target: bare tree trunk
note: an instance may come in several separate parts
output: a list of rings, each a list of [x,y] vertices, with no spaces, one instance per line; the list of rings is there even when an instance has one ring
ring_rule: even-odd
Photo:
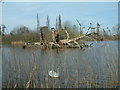
[[[55,38],[54,31],[52,31],[52,38],[53,42],[55,42]]]
[[[44,38],[42,28],[40,30],[41,34],[41,38],[42,42],[44,42]]]
[[[63,28],[62,27],[61,22],[61,15],[59,15],[59,29]]]
[[[67,41],[69,38],[69,34],[66,29],[65,32],[67,36]]]
[[[81,36],[79,36],[75,38],[71,39],[67,39],[61,40],[59,41],[63,44],[75,43],[78,44],[77,40],[79,40],[85,37],[91,39],[89,36],[85,35]],[[93,39],[93,40],[97,41],[94,39]]]
[[[40,27],[39,22],[39,17],[37,12],[37,32],[38,32]]]
[[[49,16],[47,16],[46,26],[47,26],[49,30],[50,28],[50,21]]]

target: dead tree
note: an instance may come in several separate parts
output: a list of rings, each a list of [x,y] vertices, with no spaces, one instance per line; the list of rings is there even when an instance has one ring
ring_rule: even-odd
[[[99,36],[99,31],[100,25],[97,21],[97,32]]]
[[[67,39],[61,40],[59,41],[63,44],[71,45],[71,43],[73,43],[79,46],[80,46],[78,42],[77,41],[79,40],[84,41],[81,39],[86,38],[91,39],[95,41],[97,41],[95,39],[90,37],[91,35],[92,34],[88,34],[90,28],[91,29],[92,27],[90,22],[90,27],[89,26],[88,30],[86,34],[82,35],[79,35],[79,36],[75,38],[69,39],[69,34],[66,29],[65,27],[65,32],[67,35]],[[81,25],[78,20],[77,20],[80,26],[81,26]]]
[[[50,28],[50,21],[49,16],[47,16],[46,26],[47,26],[49,30]]]
[[[67,36],[67,41],[69,38],[69,34],[67,30],[67,29],[66,25],[64,29]]]
[[[85,42],[84,39],[85,38],[96,41],[97,40],[91,37],[92,34],[97,35],[96,33],[88,33],[90,29],[93,29],[92,24],[93,23],[90,23],[90,27],[88,29],[87,33],[82,35],[78,35],[77,37],[70,39],[69,32],[68,34],[67,28],[65,25],[64,30],[66,34],[67,38],[62,40],[59,39],[59,34],[57,30],[52,31],[53,42],[49,42],[50,45],[53,46],[57,47],[61,47],[61,45],[67,45],[69,47],[77,47],[78,48],[82,46],[82,47],[86,46],[84,42]],[[80,26],[81,29],[82,27],[78,20],[76,19]],[[81,43],[78,42],[79,40],[80,42]]]
[[[42,29],[40,29],[41,37],[42,42],[44,42],[43,32]]]
[[[53,30],[52,33],[52,38],[54,43],[59,43],[60,39],[60,38],[58,30]]]
[[[58,28],[58,18],[56,16],[56,31]]]
[[[40,24],[39,20],[39,16],[37,12],[37,32],[39,32],[40,26],[40,25],[39,22]]]
[[[92,23],[90,23],[90,27],[88,27],[88,30],[85,35],[87,35],[89,31],[91,28]]]
[[[70,43],[74,43],[78,45],[80,44],[76,41],[79,40],[81,40],[83,38],[89,38],[90,39],[92,38],[87,35],[81,35],[83,36],[79,36],[75,38],[70,39],[66,40],[68,39],[61,40],[59,41],[63,44],[67,44],[70,45]],[[97,40],[93,39],[92,40],[96,41]]]
[[[95,39],[90,37],[91,34],[87,34],[86,32],[86,34],[77,36],[76,38],[68,39],[70,38],[69,35],[68,30],[67,32],[67,28],[65,25],[64,29],[65,33],[66,33],[67,37],[66,39],[60,40],[58,41],[63,45],[73,46],[72,45],[74,46],[75,44],[75,47],[80,47],[81,46],[78,42],[78,40],[82,41],[83,44],[84,42],[82,39],[85,38],[91,39],[95,41],[97,41]],[[56,30],[52,31],[53,41],[54,42],[49,42],[50,44],[56,46],[56,47],[60,47],[60,46],[56,40],[57,34],[58,36],[58,32],[59,31]],[[88,30],[89,30],[89,29],[88,28]],[[84,45],[85,45],[86,44],[84,44]]]
[[[100,36],[99,27],[100,29],[100,25],[97,21],[97,30],[96,31],[98,35],[97,38],[97,40],[100,40],[101,37]]]
[[[41,27],[40,30],[41,42],[44,43],[44,39],[45,41],[43,31],[45,28],[49,28],[45,26],[43,27]]]
[[[58,23],[59,27],[57,28],[61,29],[62,28],[61,21],[61,15],[59,15],[59,25]]]
[[[93,27],[91,22],[89,28],[88,26],[88,31],[86,33],[87,35],[90,30],[93,31],[91,30],[95,30],[96,27]]]
[[[55,42],[55,38],[54,31],[52,31],[52,41]]]
[[[78,19],[75,20],[78,22],[78,23],[80,27],[80,34],[83,34],[82,30],[82,26]]]
[[[40,26],[39,22],[40,24],[39,20],[39,16],[37,12],[37,32],[39,33],[40,37],[39,36],[41,42],[41,33]]]
[[[65,32],[67,36],[67,41],[69,38],[69,34],[67,30],[65,30]]]

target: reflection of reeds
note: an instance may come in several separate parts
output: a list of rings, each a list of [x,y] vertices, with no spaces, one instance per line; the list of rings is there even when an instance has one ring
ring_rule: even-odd
[[[26,85],[26,88],[29,88],[32,83],[32,79],[35,71],[36,70],[36,66],[35,65],[30,73],[30,77],[29,75],[28,81]]]
[[[77,60],[76,60],[73,58],[75,61],[75,70],[76,68],[75,73],[76,80],[75,83],[75,87],[78,88],[78,75],[79,77],[78,72],[78,65]]]
[[[83,76],[81,76],[79,67],[81,67],[78,62],[82,63],[77,56],[76,58],[73,54],[73,59],[72,57],[73,62],[71,62],[73,66],[73,70],[75,70],[71,72],[75,74],[74,75],[70,75],[71,71],[67,65],[69,64],[67,63],[71,61],[68,60],[68,52],[64,52],[64,55],[61,55],[57,54],[59,58],[58,58],[56,62],[56,59],[54,55],[54,50],[51,50],[50,56],[48,62],[46,62],[46,64],[42,65],[45,67],[42,67],[38,64],[45,62],[39,61],[36,59],[37,53],[40,60],[40,55],[33,50],[31,49],[30,57],[26,57],[29,59],[27,60],[25,60],[26,63],[23,62],[25,61],[21,59],[24,59],[14,51],[12,51],[14,57],[13,61],[9,61],[8,63],[9,71],[10,69],[14,72],[10,72],[16,74],[16,77],[14,74],[14,78],[8,75],[7,75],[10,79],[6,80],[7,84],[6,83],[2,84],[7,88],[11,87],[16,88],[20,87],[29,88],[60,88],[64,87],[69,88],[69,87],[76,88],[97,88],[101,87],[106,88],[113,88],[117,87],[118,83],[117,81],[118,79],[118,74],[117,69],[116,62],[114,62],[115,57],[111,58],[114,60],[111,62],[109,62],[109,57],[105,57],[108,62],[105,62],[104,64],[104,58],[101,58],[101,62],[103,63],[101,71],[99,67],[101,67],[99,63],[97,63],[97,60],[98,56],[96,56],[97,51],[94,47],[93,50],[91,53],[93,53],[93,59],[95,59],[96,68],[94,68],[94,67],[90,61],[86,62],[83,68],[83,69],[85,72]],[[48,75],[48,71],[52,69],[60,73],[60,77],[58,78],[52,78]],[[104,76],[104,80],[101,80],[101,76],[100,78],[101,72],[103,72]],[[103,54],[106,54],[107,47],[105,47]],[[47,52],[46,54],[48,54]],[[57,66],[56,64],[57,62]],[[26,65],[28,66],[25,66]],[[44,79],[41,79],[42,78]]]

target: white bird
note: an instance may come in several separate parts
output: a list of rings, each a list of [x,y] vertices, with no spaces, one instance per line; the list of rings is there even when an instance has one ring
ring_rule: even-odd
[[[54,77],[59,77],[59,73],[54,72],[56,71],[51,70],[49,71],[48,72],[49,76]]]

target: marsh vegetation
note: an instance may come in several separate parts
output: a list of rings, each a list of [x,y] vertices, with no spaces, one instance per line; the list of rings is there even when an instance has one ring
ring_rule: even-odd
[[[81,49],[51,49],[47,50],[41,49],[33,49],[13,48],[12,46],[8,45],[3,45],[2,51],[2,62],[3,66],[2,79],[2,84],[3,88],[117,88],[119,87],[118,76],[118,41],[99,41],[93,45],[94,46],[86,49],[79,50]],[[59,77],[54,78],[49,76],[48,71],[51,71],[49,70],[53,70],[59,73]],[[88,42],[86,43],[90,43],[92,42]]]
[[[115,26],[113,30],[110,30],[108,27],[104,29],[100,28],[100,24],[98,23],[94,27],[91,22],[89,27],[82,27],[81,23],[77,20],[79,27],[76,26],[67,21],[62,24],[61,21],[61,16],[59,16],[58,21],[56,19],[56,28],[50,28],[50,24],[48,15],[47,17],[47,21],[46,26],[41,26],[39,25],[38,14],[37,17],[37,28],[34,30],[30,30],[28,27],[24,26],[17,27],[12,30],[9,34],[5,34],[4,32],[4,28],[1,28],[1,34],[3,46],[0,48],[2,51],[2,63],[3,67],[2,78],[2,87],[5,88],[117,88],[119,87],[118,76],[118,53],[119,31],[119,25]],[[55,49],[25,48],[14,47],[10,44],[14,43],[18,43],[19,44],[23,42],[28,43],[32,45],[32,43],[39,42],[46,43],[52,42],[54,44],[59,44],[57,45],[66,44],[71,45],[71,42],[78,45],[85,43],[88,44],[94,43],[92,47],[87,47],[87,49],[81,48],[83,49],[75,48],[59,48]],[[48,73],[51,69],[59,73],[59,77],[53,78],[55,77],[50,77]],[[59,38],[54,36],[54,39],[51,33],[55,31],[60,33],[58,34]],[[116,34],[114,35],[111,33],[115,30]],[[3,45],[6,44],[7,42],[7,45]],[[83,29],[85,28],[86,30]]]

